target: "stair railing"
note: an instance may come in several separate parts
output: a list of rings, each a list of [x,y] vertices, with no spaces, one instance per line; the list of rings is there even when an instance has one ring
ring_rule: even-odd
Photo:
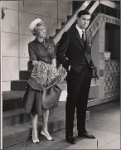
[[[60,39],[63,33],[68,30],[71,26],[76,20],[78,12],[81,10],[86,9],[88,5],[89,5],[91,1],[85,1],[82,5],[76,12],[72,17],[67,23],[54,38],[55,39],[53,39],[56,44]],[[106,23],[105,22],[105,20],[106,18],[106,20],[111,20],[109,19],[114,20],[117,18],[113,17],[109,18],[109,16],[101,14],[102,15],[97,15],[97,16],[94,20],[90,25],[88,29],[86,29],[91,31],[93,36],[94,36],[97,31],[99,28],[100,24]],[[114,2],[108,1],[103,2],[105,1],[96,1],[93,5],[89,10],[90,14],[92,14],[98,6],[100,4],[102,4],[108,6],[112,8],[118,8],[116,4]],[[117,22],[118,26],[119,24],[119,19],[117,19],[116,23]],[[115,22],[115,21],[110,22],[112,23]],[[104,19],[101,18],[103,17],[105,18],[105,19]],[[111,19],[112,18],[114,19]]]
[[[114,24],[119,26],[120,24],[120,20],[117,18],[107,15],[100,13],[95,17],[95,19],[93,21],[90,25],[88,29],[86,30],[92,33],[92,38],[94,36],[100,27],[100,26],[106,24],[104,23],[109,23]]]
[[[86,9],[86,7],[92,2],[90,1],[85,1],[81,6],[75,13],[71,18],[66,24],[54,38],[55,39],[53,39],[56,44],[60,39],[61,35],[70,28],[72,24],[76,21],[77,15],[80,10]]]
[[[99,1],[96,1],[93,5],[89,10],[89,13],[92,14],[98,6],[100,3]]]

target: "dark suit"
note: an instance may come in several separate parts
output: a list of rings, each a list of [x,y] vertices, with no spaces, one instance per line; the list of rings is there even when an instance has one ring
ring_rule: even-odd
[[[57,60],[61,63],[62,63],[64,67],[68,70],[68,67],[70,64],[71,68],[68,72],[67,79],[67,92],[66,113],[66,137],[71,136],[73,136],[73,127],[75,108],[77,108],[77,129],[79,133],[85,131],[85,121],[87,105],[89,91],[92,75],[92,69],[94,66],[91,57],[91,47],[92,41],[91,34],[87,33],[87,38],[85,44],[82,40],[79,35],[78,31],[75,26],[75,23],[68,31],[63,34],[61,39],[59,42],[57,53]]]

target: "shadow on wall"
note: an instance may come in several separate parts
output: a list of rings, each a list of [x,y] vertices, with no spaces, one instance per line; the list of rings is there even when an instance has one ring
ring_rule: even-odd
[[[105,51],[110,52],[111,52],[111,59],[114,60],[119,60],[120,58],[120,27],[112,24],[107,23],[105,29],[106,27],[105,38]]]

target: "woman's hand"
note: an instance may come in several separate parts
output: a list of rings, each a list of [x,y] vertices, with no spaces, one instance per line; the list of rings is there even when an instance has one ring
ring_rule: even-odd
[[[32,60],[32,65],[35,65],[39,63],[37,62],[39,61],[35,60],[33,62]]]
[[[55,68],[56,66],[56,59],[52,59],[52,64]]]

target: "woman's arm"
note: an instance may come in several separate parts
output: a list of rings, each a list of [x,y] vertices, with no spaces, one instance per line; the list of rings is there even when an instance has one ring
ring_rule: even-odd
[[[38,63],[36,54],[35,53],[34,49],[32,45],[32,44],[29,43],[28,45],[28,49],[30,60],[32,63],[32,65],[34,65]]]

